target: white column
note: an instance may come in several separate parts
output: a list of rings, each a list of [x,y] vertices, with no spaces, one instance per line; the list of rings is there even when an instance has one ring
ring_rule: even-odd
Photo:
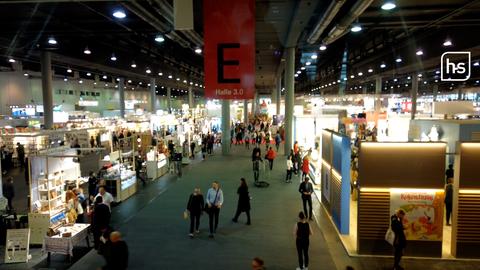
[[[222,154],[224,155],[228,155],[230,150],[230,100],[226,99],[222,100]]]
[[[150,78],[150,110],[152,114],[155,114],[156,112],[156,95],[155,78]]]
[[[411,119],[414,120],[415,118],[416,113],[417,109],[417,103],[418,85],[418,78],[417,74],[412,74],[412,79],[411,98],[412,105],[411,112]]]
[[[188,89],[188,100],[189,108],[192,109],[194,108],[194,92],[192,87],[190,86]]]
[[[125,80],[122,76],[119,81],[119,85],[118,87],[119,91],[120,105],[120,116],[121,118],[125,118]]]
[[[276,89],[273,91],[276,91],[276,101],[275,99],[276,107],[276,115],[280,115],[281,103],[281,97],[282,81],[282,77],[280,74],[279,77],[277,77]]]
[[[246,98],[243,103],[244,109],[244,122],[247,126],[248,124],[248,101]]]
[[[172,109],[171,111],[171,87],[167,87],[167,109],[168,113],[171,113]]]
[[[47,51],[41,51],[41,62],[42,84],[42,90],[44,117],[44,129],[53,129],[53,101],[52,78],[51,54],[51,53]]]

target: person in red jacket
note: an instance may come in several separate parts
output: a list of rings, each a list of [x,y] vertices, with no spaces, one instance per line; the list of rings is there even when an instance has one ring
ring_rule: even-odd
[[[266,158],[269,162],[270,170],[274,169],[273,168],[273,162],[276,157],[276,152],[271,148],[273,147],[269,147],[269,150],[267,151]]]
[[[302,167],[302,182],[304,178],[308,176],[309,172],[309,161],[308,156],[305,156],[303,160]]]

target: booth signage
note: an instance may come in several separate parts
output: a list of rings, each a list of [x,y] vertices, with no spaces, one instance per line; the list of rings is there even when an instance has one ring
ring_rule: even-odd
[[[30,229],[8,229],[7,232],[5,252],[5,256],[4,263],[13,263],[28,262],[29,256]]]
[[[390,189],[390,211],[392,214],[398,209],[403,209],[406,213],[403,221],[405,228],[406,226],[405,232],[407,240],[441,241],[443,232],[443,216],[444,194],[442,190]]]
[[[255,0],[204,0],[204,41],[205,45],[204,49],[205,81],[205,96],[208,98],[223,99],[251,99],[254,97],[255,77]]]

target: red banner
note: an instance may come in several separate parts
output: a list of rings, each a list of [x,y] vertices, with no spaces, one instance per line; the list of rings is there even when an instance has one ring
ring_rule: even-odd
[[[204,52],[205,84],[205,97],[217,99],[251,99],[254,97],[255,85],[255,0],[204,0]]]

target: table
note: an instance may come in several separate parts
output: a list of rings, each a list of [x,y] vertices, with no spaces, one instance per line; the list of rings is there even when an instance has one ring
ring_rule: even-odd
[[[73,255],[73,247],[86,238],[88,248],[90,245],[88,235],[88,229],[90,226],[90,224],[82,224],[78,223],[71,226],[64,226],[59,229],[61,235],[56,235],[51,237],[47,236],[44,237],[42,252],[48,252],[47,260],[49,263],[51,253],[58,253],[62,254],[67,255],[70,260]],[[69,237],[62,237],[61,234],[66,232],[71,232],[73,236]]]

